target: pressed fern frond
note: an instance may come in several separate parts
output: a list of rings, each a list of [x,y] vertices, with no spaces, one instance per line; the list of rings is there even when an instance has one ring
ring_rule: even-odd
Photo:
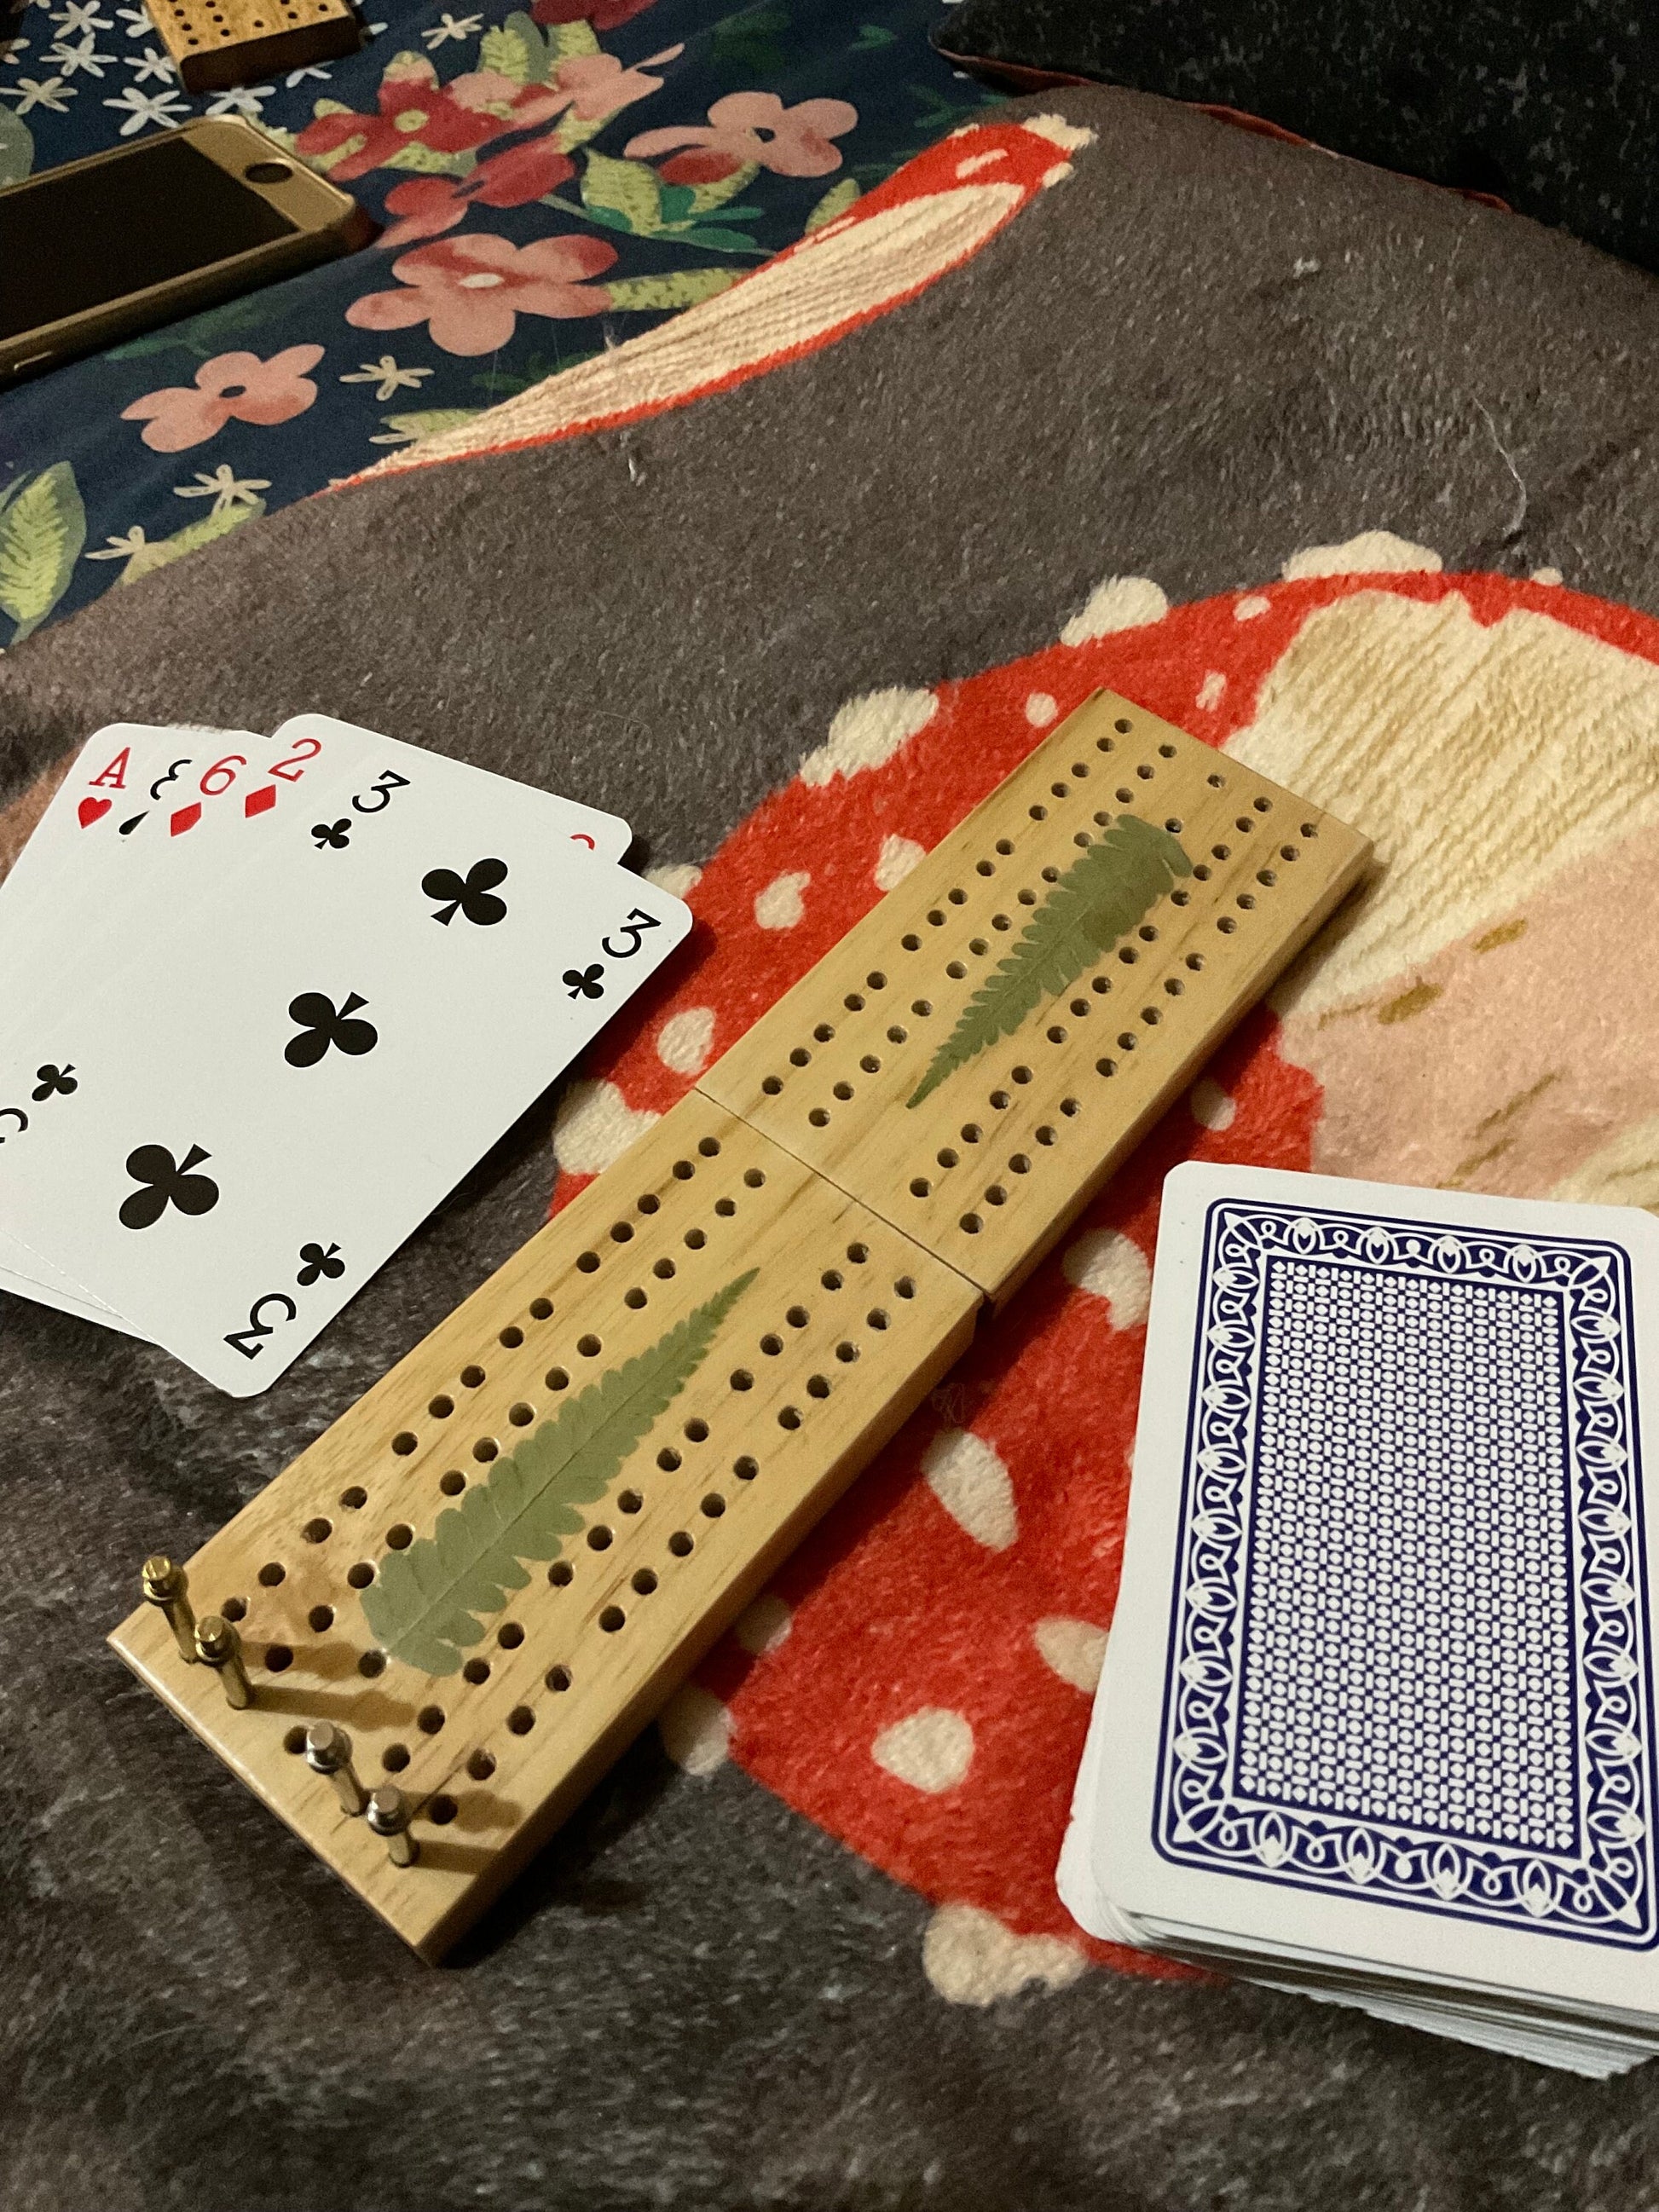
[[[1127,813],[1058,880],[1012,950],[968,1003],[906,1105],[914,1109],[948,1076],[1000,1038],[1012,1034],[1036,1007],[1062,992],[1135,925],[1192,865],[1174,836]]]
[[[368,1627],[385,1652],[428,1674],[448,1674],[461,1668],[463,1650],[483,1639],[483,1617],[497,1613],[530,1578],[520,1561],[550,1562],[584,1523],[576,1506],[599,1499],[636,1444],[702,1364],[721,1320],[759,1272],[751,1268],[688,1316],[650,1348],[612,1370],[572,1399],[514,1452],[493,1463],[488,1480],[466,1491],[460,1504],[441,1514],[430,1537],[385,1556],[361,1599]]]

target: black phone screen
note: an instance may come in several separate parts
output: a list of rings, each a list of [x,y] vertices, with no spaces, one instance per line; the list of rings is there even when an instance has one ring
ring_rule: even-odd
[[[157,138],[135,149],[128,158],[43,177],[13,194],[0,195],[0,337],[11,337],[113,301],[290,234],[299,227],[235,177],[182,140]]]

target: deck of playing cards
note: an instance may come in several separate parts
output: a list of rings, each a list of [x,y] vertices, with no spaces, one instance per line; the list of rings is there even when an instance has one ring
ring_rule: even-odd
[[[327,717],[306,714],[271,736],[122,724],[90,738],[0,891],[6,980],[0,1002],[0,1287],[157,1342],[233,1395],[266,1389],[661,963],[690,926],[684,905],[619,865],[631,836],[623,820]]]
[[[1185,1165],[1165,1185],[1121,1590],[1059,1877],[1066,1905],[1091,1932],[1591,2075],[1614,2072],[1659,2051],[1653,1647],[1655,1504],[1646,1495],[1641,1432],[1658,1417],[1659,1224],[1644,1213],[1412,1189],[1234,1167]]]

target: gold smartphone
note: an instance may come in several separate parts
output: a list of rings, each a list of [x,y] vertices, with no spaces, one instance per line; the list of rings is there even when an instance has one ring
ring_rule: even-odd
[[[176,131],[49,171],[0,192],[0,387],[366,245],[379,228],[348,193],[309,169],[278,143],[241,118],[200,118]]]

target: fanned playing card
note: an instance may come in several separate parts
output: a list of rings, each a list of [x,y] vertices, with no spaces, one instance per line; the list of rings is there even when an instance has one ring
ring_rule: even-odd
[[[1062,1896],[1094,1932],[1240,1968],[1439,2026],[1485,2005],[1516,2041],[1633,2037],[1622,2063],[1659,2040],[1651,1522],[1642,1447],[1659,1324],[1659,1226],[1646,1214],[1192,1164],[1165,1182],[1121,1589],[1060,1876]]]
[[[15,960],[0,1008],[0,1285],[166,1345],[237,1395],[266,1388],[462,1174],[655,968],[690,925],[683,905],[616,866],[630,838],[624,821],[329,718],[305,715],[270,738],[118,726],[91,739],[0,896],[0,935]]]

